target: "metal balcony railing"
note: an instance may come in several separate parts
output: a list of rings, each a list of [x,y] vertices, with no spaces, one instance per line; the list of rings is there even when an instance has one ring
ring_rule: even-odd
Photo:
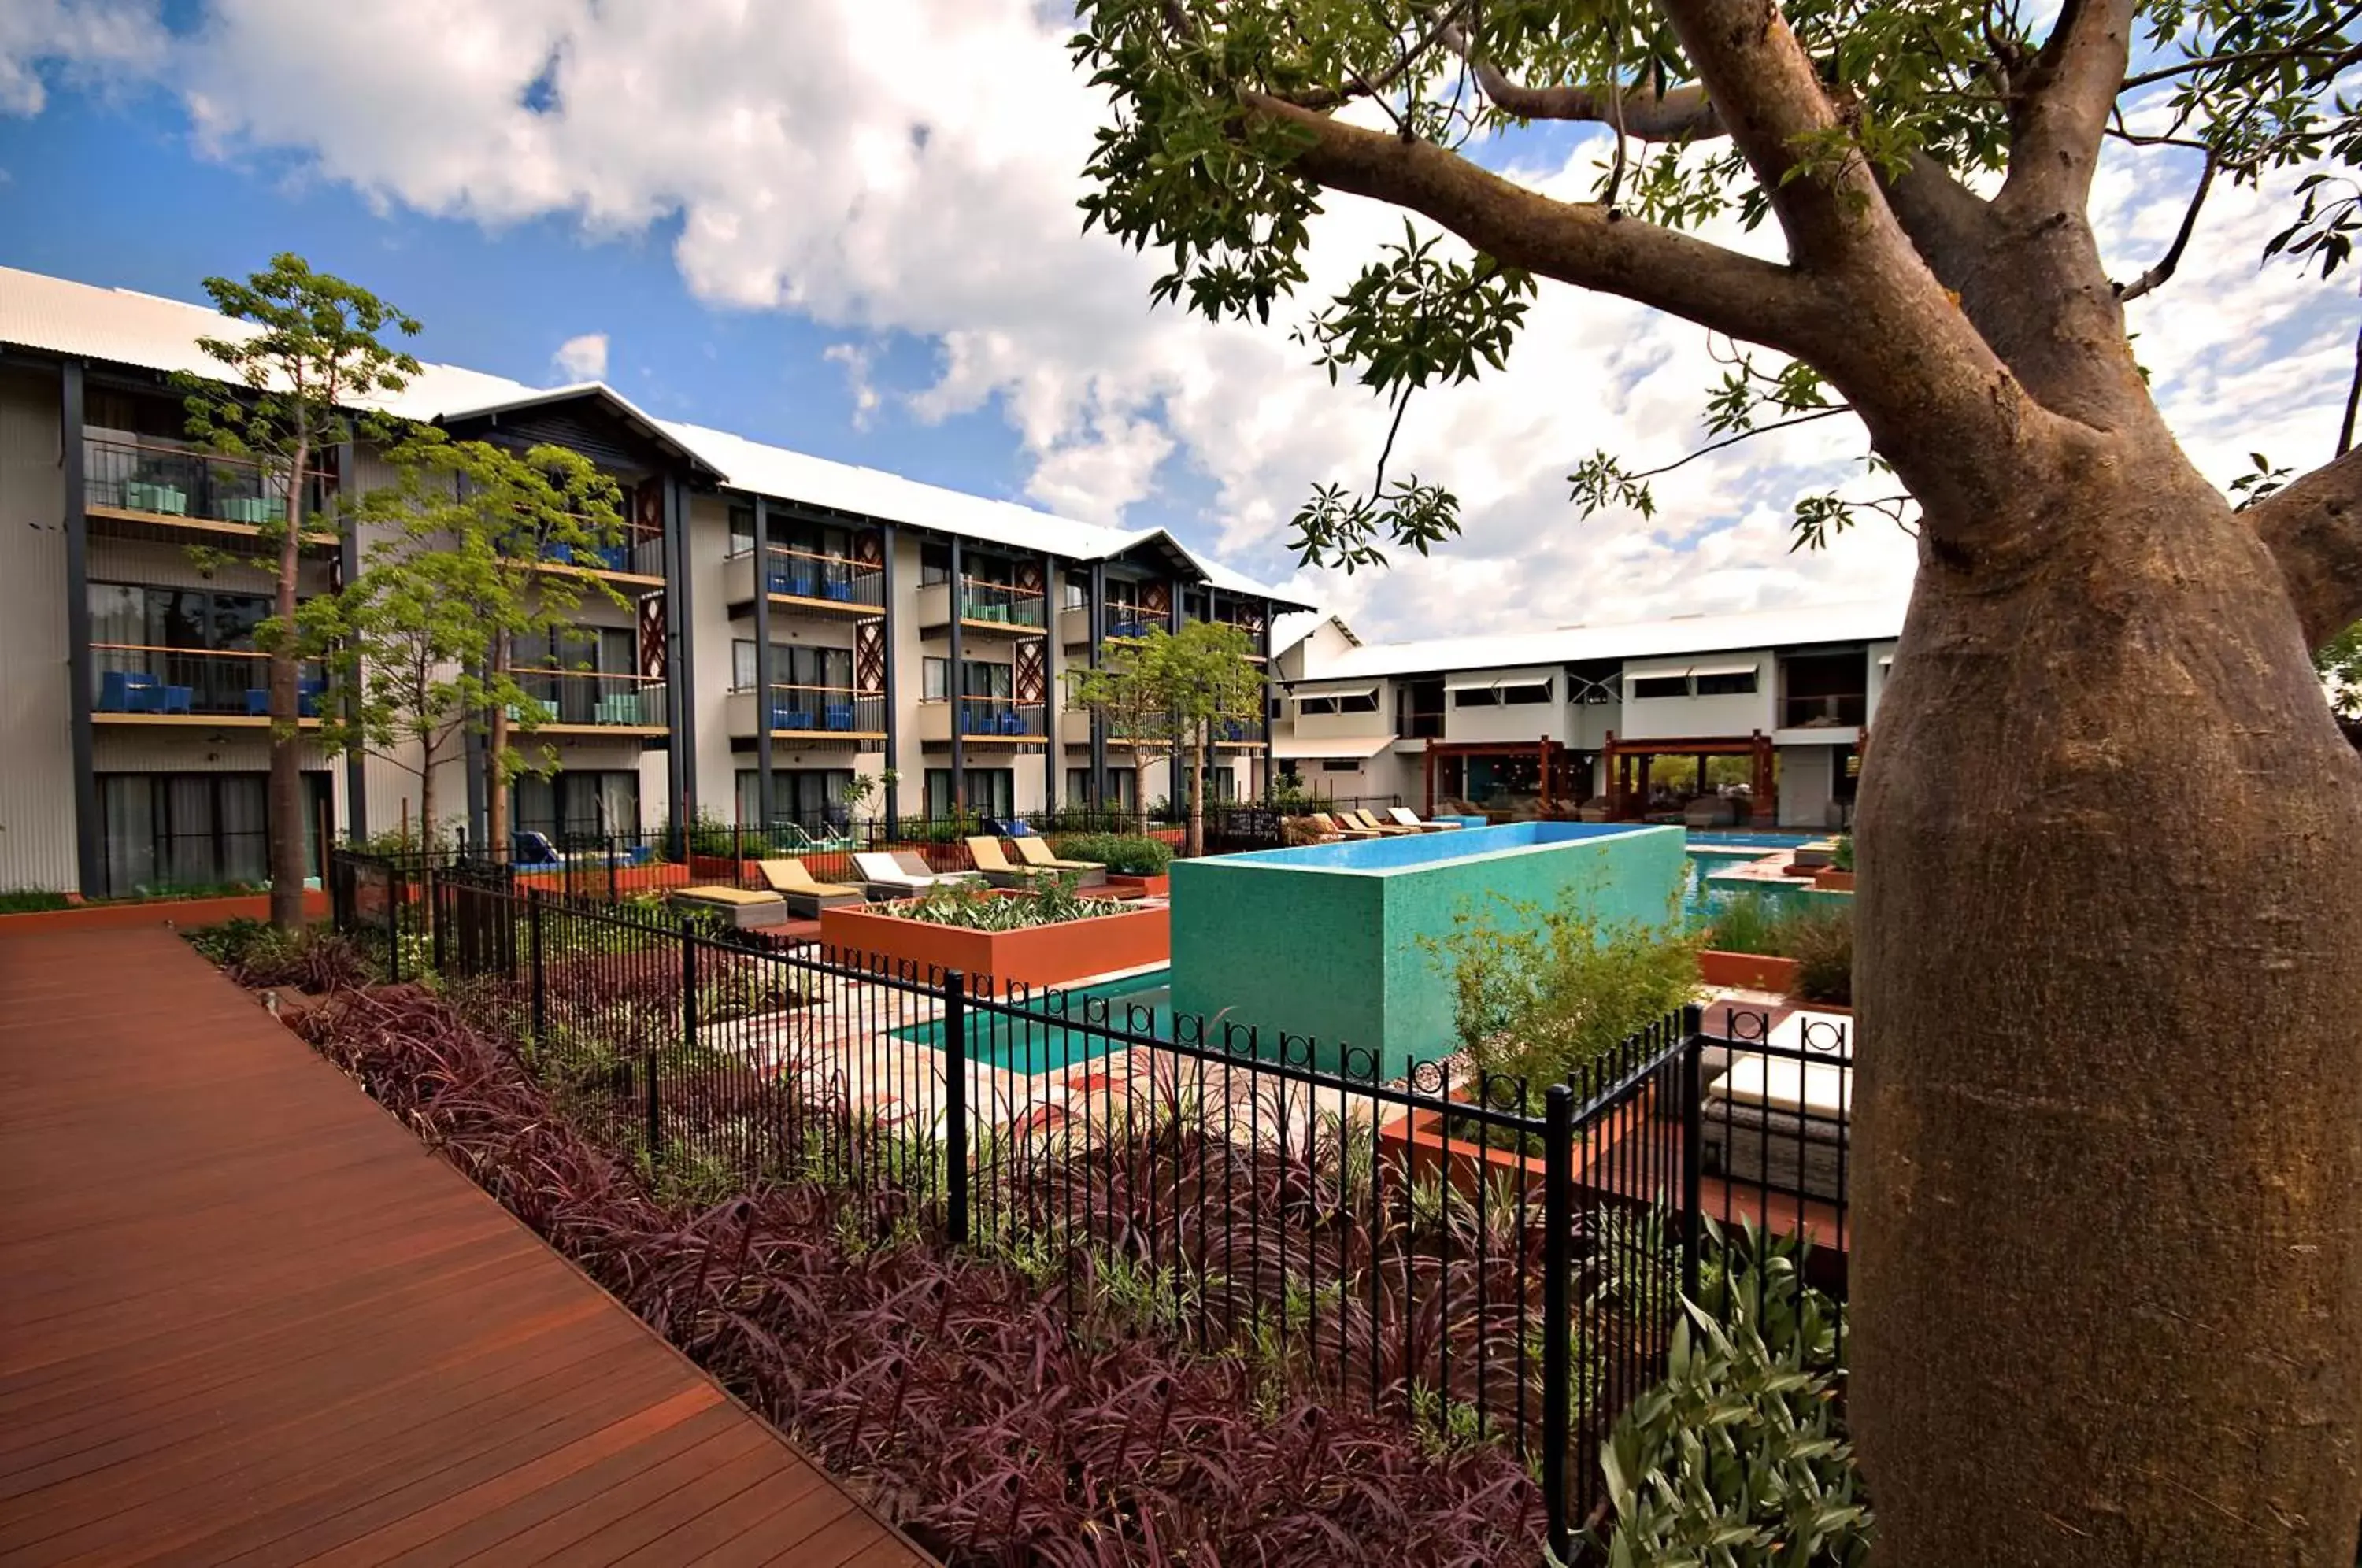
[[[136,440],[84,435],[85,504],[169,518],[187,518],[260,526],[285,522],[286,475],[267,473],[258,463],[204,453],[189,447],[151,440]],[[335,488],[334,477],[316,470],[304,474],[301,497],[306,516],[319,513]]]
[[[976,736],[1040,737],[1045,734],[1044,704],[1039,701],[1019,701],[1011,698],[983,696],[965,696],[958,699],[956,709],[961,734]],[[930,703],[942,703],[944,699],[931,699]]]
[[[1038,629],[1045,626],[1046,596],[1039,591],[1030,591],[969,578],[960,584],[959,615],[966,620]]]
[[[772,546],[763,553],[767,593],[829,602],[871,609],[883,609],[883,569],[843,558]]]
[[[770,689],[769,721],[774,734],[801,732],[878,734],[885,730],[885,708],[883,692],[866,692],[848,688],[802,685],[774,684]]]
[[[668,696],[664,680],[636,675],[570,670],[532,669],[514,672],[517,682],[539,706],[538,723],[625,728],[668,728]]]
[[[1867,693],[1849,693],[1836,695],[1786,697],[1782,705],[1782,728],[1837,727],[1858,726],[1867,722]]]
[[[116,644],[92,644],[93,710],[97,714],[269,718],[268,656],[252,650],[185,649]],[[299,717],[316,718],[326,680],[316,666],[305,665],[299,671]]]

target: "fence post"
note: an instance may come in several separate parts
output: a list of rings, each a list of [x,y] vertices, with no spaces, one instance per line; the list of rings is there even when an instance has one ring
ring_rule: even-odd
[[[1573,1540],[1569,1523],[1568,1464],[1571,1443],[1571,1270],[1573,1091],[1566,1084],[1551,1085],[1546,1094],[1542,1354],[1542,1486],[1549,1546],[1559,1562],[1573,1560]]]
[[[1702,1057],[1704,1046],[1699,1009],[1694,1004],[1685,1007],[1683,1013],[1682,1099],[1682,1219],[1683,1288],[1684,1300],[1694,1301],[1698,1297],[1702,1226]]]
[[[434,968],[439,974],[447,968],[445,922],[442,918],[441,902],[444,881],[436,877],[430,863],[425,878],[425,909],[429,933],[429,946]]]
[[[617,867],[616,848],[616,835],[611,832],[604,835],[607,877],[608,903],[612,906],[620,900],[616,883]]]
[[[967,1065],[966,1014],[966,979],[963,972],[955,968],[946,974],[942,1002],[943,1060],[945,1073],[946,1205],[946,1223],[951,1244],[965,1245],[970,1235],[968,1181]]]
[[[546,1002],[542,895],[538,889],[527,889],[530,944],[530,980],[532,1038],[537,1047],[545,1043],[546,1029]]]

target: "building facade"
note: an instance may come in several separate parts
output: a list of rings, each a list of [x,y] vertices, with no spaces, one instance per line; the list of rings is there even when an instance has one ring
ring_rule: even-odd
[[[1848,823],[1863,753],[1901,635],[1901,604],[1856,605],[1369,646],[1332,616],[1295,630],[1275,654],[1272,716],[1275,765],[1315,794],[1396,796],[1429,812],[1462,803],[1499,814],[1588,814],[1612,820],[1683,812],[1697,799],[1721,802],[1729,825],[1823,828]]]
[[[524,743],[555,757],[555,769],[513,785],[512,825],[555,834],[641,832],[692,817],[821,825],[850,816],[1020,815],[1065,804],[1150,803],[1182,792],[1176,758],[1135,759],[1102,718],[1070,705],[1066,675],[1146,625],[1218,619],[1239,626],[1266,662],[1275,615],[1305,606],[1198,555],[1164,532],[1111,530],[648,416],[603,384],[539,390],[453,367],[429,365],[384,411],[518,449],[544,441],[580,451],[620,487],[627,537],[591,558],[545,558],[535,569],[575,583],[565,632],[516,651],[519,677],[539,708]],[[190,447],[176,374],[217,370],[194,344],[237,326],[190,304],[0,269],[0,885],[103,895],[259,879],[267,864],[264,801],[270,731],[254,628],[270,613],[276,564],[258,558],[259,525],[284,513],[283,480]],[[421,792],[414,756],[329,756],[315,744],[304,754],[311,858],[339,834],[366,835],[417,824]],[[375,540],[333,524],[337,506],[394,478],[377,452],[348,444],[300,480],[304,512],[323,521],[303,542],[302,593],[329,593],[359,570]],[[1256,795],[1273,775],[1270,726],[1257,721],[1225,735],[1209,786],[1215,795]],[[436,816],[480,836],[488,806],[473,737],[436,773]],[[315,727],[325,683],[307,672],[300,723]]]

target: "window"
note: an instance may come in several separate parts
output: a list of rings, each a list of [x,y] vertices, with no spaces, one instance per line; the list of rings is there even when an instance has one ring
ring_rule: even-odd
[[[771,679],[775,686],[842,693],[852,688],[852,653],[847,649],[773,643],[771,652]],[[733,643],[733,690],[751,690],[756,686],[756,645],[751,639],[738,639]]]
[[[922,701],[946,701],[949,696],[949,662],[947,658],[929,657],[922,661]]]
[[[1400,683],[1396,688],[1396,735],[1407,738],[1440,738],[1444,733],[1444,688],[1441,679],[1430,679]]]
[[[930,543],[921,546],[921,582],[922,586],[946,582],[950,576],[950,550],[948,545]]]
[[[755,534],[754,510],[751,505],[733,504],[728,511],[728,555],[734,557],[752,552]]]
[[[1631,681],[1631,696],[1637,700],[1686,698],[1689,694],[1689,682],[1686,674],[1638,677]]]
[[[1337,699],[1337,712],[1342,714],[1375,713],[1379,712],[1379,703],[1376,692],[1373,691],[1345,694]]]
[[[985,816],[1004,819],[1013,814],[1014,770],[971,768],[966,771],[966,805],[970,812]],[[955,804],[952,799],[952,770],[948,768],[927,768],[924,775],[925,808],[930,818],[948,818],[954,814]]]
[[[145,889],[190,889],[265,881],[270,875],[266,773],[101,773],[96,778],[100,804],[102,894],[125,897]],[[304,774],[306,868],[316,875],[331,785],[326,773]]]
[[[816,830],[845,823],[852,809],[845,801],[844,791],[854,777],[853,769],[774,769],[772,776],[772,821]],[[736,772],[735,788],[737,820],[742,823],[760,823],[758,769],[742,768]],[[874,793],[867,806],[873,812],[883,808]]]
[[[1741,671],[1699,672],[1694,678],[1695,695],[1703,697],[1754,694],[1758,690],[1759,670],[1751,668]]]
[[[92,625],[94,701],[103,706],[123,707],[122,700],[107,695],[110,677],[119,687],[125,675],[150,677],[166,686],[188,689],[191,712],[246,715],[251,712],[248,694],[266,687],[265,661],[252,657],[254,630],[271,615],[273,602],[269,595],[93,582],[87,586]]]
[[[551,835],[554,839],[635,834],[640,828],[640,778],[637,770],[564,770],[548,778],[521,777],[513,785],[512,824],[515,832],[534,831]]]
[[[1327,716],[1345,714],[1373,714],[1380,712],[1377,690],[1374,688],[1365,690],[1332,693],[1308,694],[1297,698],[1298,714],[1308,716]]]
[[[1553,681],[1505,684],[1499,689],[1502,702],[1506,705],[1528,705],[1547,704],[1552,701],[1554,693]]]
[[[1104,792],[1100,803],[1103,808],[1111,811],[1136,811],[1138,797],[1137,771],[1133,767],[1111,766],[1105,770]],[[1090,771],[1087,768],[1069,768],[1066,774],[1066,801],[1071,804],[1079,806],[1090,803]]]
[[[1499,689],[1492,687],[1467,687],[1456,689],[1451,692],[1454,708],[1472,708],[1498,706],[1500,699]]]
[[[1359,759],[1322,759],[1321,767],[1323,773],[1357,773],[1361,770],[1362,763]]]

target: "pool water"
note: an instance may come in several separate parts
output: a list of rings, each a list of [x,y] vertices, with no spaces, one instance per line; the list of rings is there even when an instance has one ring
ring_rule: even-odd
[[[1404,834],[1252,852],[1220,857],[1225,864],[1316,870],[1385,874],[1501,855],[1507,852],[1551,848],[1647,831],[1645,824],[1534,821],[1433,834]]]
[[[1034,995],[1024,1006],[1041,1018],[1021,1020],[999,1011],[969,1011],[965,1031],[969,1059],[1025,1075],[1059,1070],[1106,1055],[1122,1044],[1103,1032],[1110,1029],[1167,1040],[1173,1038],[1170,969],[1155,969],[1105,983]],[[897,1038],[940,1048],[944,1041],[944,1023],[938,1020],[896,1031]],[[1051,1001],[1053,993],[1064,998],[1062,1004]]]

